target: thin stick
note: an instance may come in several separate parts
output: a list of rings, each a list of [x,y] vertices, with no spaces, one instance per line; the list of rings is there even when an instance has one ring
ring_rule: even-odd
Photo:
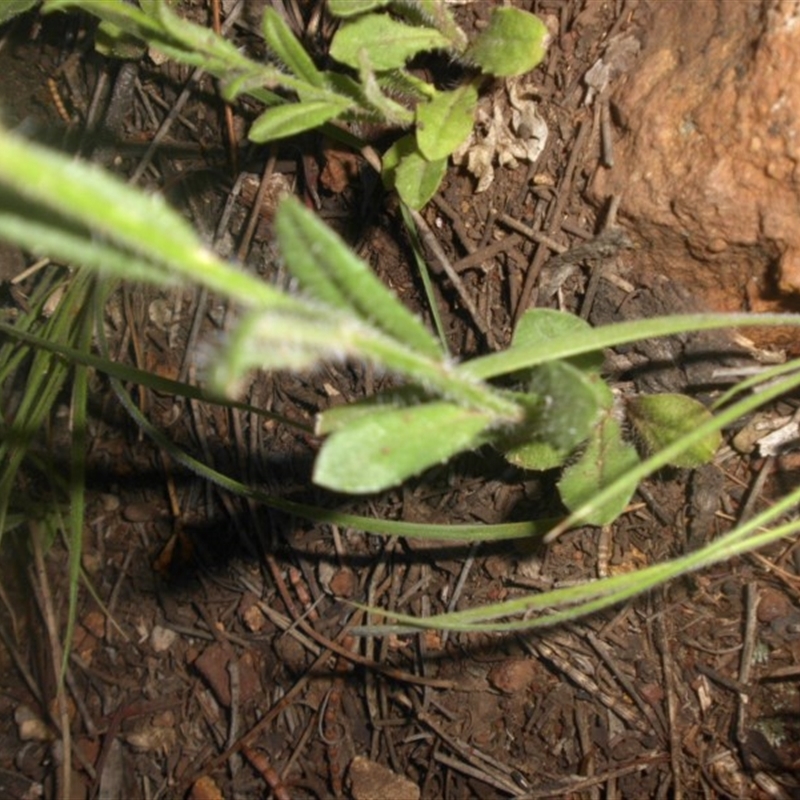
[[[746,616],[742,650],[740,656],[738,681],[741,686],[746,687],[750,681],[753,658],[757,640],[757,610],[760,599],[756,584],[752,582],[746,585]],[[736,736],[743,754],[746,754],[749,748],[747,744],[747,715],[749,700],[748,694],[741,691],[738,695],[738,703],[736,725]]]
[[[472,268],[480,267],[484,261],[488,261],[498,255],[515,247],[524,238],[518,233],[514,233],[504,237],[504,238],[487,245],[475,251],[469,255],[451,264],[456,272],[460,273]]]
[[[562,244],[551,237],[524,224],[507,214],[502,214],[498,216],[498,221],[504,224],[508,227],[537,243],[545,246],[558,254],[562,254],[568,250],[568,247]]]
[[[233,112],[230,104],[224,101],[224,114],[227,137],[230,150],[231,166],[232,173],[235,177],[239,173],[238,158],[238,145],[236,137],[234,125]],[[214,31],[218,36],[222,33],[220,0],[212,0],[212,26]]]
[[[590,125],[584,121],[579,126],[562,181],[558,189],[557,199],[548,212],[545,228],[548,234],[552,234],[560,228],[563,212],[569,196],[574,174],[588,134]],[[526,275],[520,298],[514,313],[514,327],[528,307],[532,293],[547,252],[546,248],[541,246],[536,251]]]
[[[136,168],[129,179],[129,183],[135,184],[139,181],[150,164],[157,150],[159,145],[166,135],[179,115],[181,110],[189,98],[193,89],[205,72],[201,67],[197,67],[192,73],[179,96],[154,136]],[[231,28],[238,17],[244,4],[243,0],[239,0],[227,17],[221,29],[222,33],[226,33]]]
[[[411,209],[411,214],[423,240],[433,253],[447,275],[457,292],[461,301],[472,318],[474,323],[486,339],[488,345],[493,349],[497,349],[497,343],[492,331],[485,321],[480,315],[465,287],[427,223],[419,212]]]

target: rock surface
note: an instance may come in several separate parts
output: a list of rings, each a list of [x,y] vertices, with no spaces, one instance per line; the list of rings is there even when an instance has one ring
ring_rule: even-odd
[[[707,0],[695,3],[641,0],[634,18],[643,32],[641,55],[625,75],[612,83],[610,101],[616,128],[613,168],[597,170],[590,191],[598,203],[613,195],[621,195],[620,217],[642,243],[635,263],[702,293],[703,305],[716,310],[800,310],[800,80],[800,2],[794,0]],[[769,332],[758,341],[798,351],[796,331]]]

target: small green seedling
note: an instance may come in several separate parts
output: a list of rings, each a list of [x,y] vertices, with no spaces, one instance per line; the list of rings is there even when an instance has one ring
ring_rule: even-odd
[[[178,16],[164,0],[140,0],[140,9],[121,0],[45,0],[46,11],[78,7],[101,18],[100,41],[104,54],[114,53],[113,41],[119,41],[121,57],[130,57],[132,36],[177,60],[203,68],[220,79],[224,95],[229,101],[246,92],[265,103],[268,107],[253,123],[247,136],[255,143],[268,142],[323,127],[329,135],[352,142],[356,138],[340,127],[341,123],[377,123],[396,130],[414,129],[391,147],[385,158],[382,177],[387,186],[396,189],[406,204],[417,210],[430,200],[443,178],[448,156],[466,141],[472,131],[480,87],[487,78],[518,76],[535,68],[544,57],[549,37],[544,23],[533,14],[510,7],[494,7],[488,26],[470,41],[455,20],[447,4],[434,0],[394,0],[388,1],[328,0],[329,11],[342,20],[330,44],[330,55],[339,67],[321,71],[280,14],[269,6],[263,14],[262,35],[274,62],[263,65],[241,54],[229,41]],[[476,74],[453,89],[443,90],[415,75],[407,66],[417,55],[437,50]]]
[[[0,237],[36,253],[79,265],[56,314],[47,320],[38,313],[50,292],[46,281],[31,299],[31,312],[14,325],[1,324],[0,385],[28,364],[26,397],[8,423],[11,433],[0,444],[0,532],[15,520],[6,514],[28,438],[41,428],[68,379],[72,384],[73,441],[70,476],[71,595],[70,618],[74,621],[83,529],[83,484],[89,367],[107,370],[124,407],[145,433],[187,468],[229,490],[293,515],[379,534],[478,541],[556,535],[580,523],[606,524],[622,512],[638,482],[667,464],[694,465],[712,456],[721,429],[800,385],[798,363],[783,364],[738,385],[717,400],[713,416],[689,399],[671,396],[617,402],[601,376],[602,350],[646,338],[735,325],[799,325],[797,315],[699,314],[632,321],[596,328],[563,313],[539,309],[524,315],[509,349],[455,364],[438,341],[334,234],[297,201],[287,201],[279,208],[275,231],[285,260],[305,289],[304,295],[285,293],[205,248],[183,218],[160,197],[147,195],[99,169],[0,130]],[[511,461],[532,469],[561,468],[560,495],[573,512],[564,520],[534,520],[496,525],[431,525],[362,517],[292,502],[243,485],[189,456],[144,418],[118,379],[140,381],[127,367],[94,356],[91,344],[104,330],[90,311],[101,308],[107,284],[101,280],[95,303],[93,271],[117,279],[202,286],[236,304],[242,313],[209,376],[224,393],[234,393],[251,369],[306,370],[324,361],[348,359],[371,363],[395,376],[398,390],[321,413],[317,431],[325,438],[313,476],[323,485],[363,494],[394,485],[465,450],[491,444]],[[799,488],[733,531],[684,556],[628,574],[423,619],[396,616],[398,623],[463,630],[514,630],[555,623],[617,603],[680,575],[730,558],[798,531],[798,521],[780,522],[800,501]],[[642,446],[661,449],[644,460],[623,435],[625,417]],[[199,397],[197,387],[184,387],[185,396]]]

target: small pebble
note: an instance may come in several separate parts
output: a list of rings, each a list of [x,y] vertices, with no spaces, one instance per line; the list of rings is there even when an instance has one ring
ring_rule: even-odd
[[[772,587],[768,587],[761,592],[757,610],[757,618],[759,622],[766,623],[770,623],[779,618],[787,616],[792,611],[792,605],[785,593]]]

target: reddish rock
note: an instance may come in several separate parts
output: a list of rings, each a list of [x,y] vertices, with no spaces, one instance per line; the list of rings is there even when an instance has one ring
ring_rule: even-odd
[[[500,691],[510,694],[523,691],[529,687],[533,681],[538,669],[538,660],[530,658],[510,658],[500,663],[491,669],[487,677],[490,684]]]
[[[226,708],[231,705],[230,662],[236,659],[236,655],[232,647],[221,643],[214,643],[206,647],[203,651],[194,661],[194,667],[200,673],[216,696],[218,701]],[[246,653],[237,660],[239,678],[239,701],[243,703],[251,699],[261,691],[261,683],[250,653]]]
[[[794,0],[708,0],[696,3],[641,0],[634,20],[644,32],[640,59],[612,86],[611,105],[618,124],[614,168],[596,170],[591,193],[599,203],[612,195],[621,195],[620,217],[645,245],[633,256],[637,269],[650,268],[700,292],[708,309],[739,310],[747,304],[754,310],[798,309],[800,303],[800,80],[800,5]],[[765,332],[768,340],[786,347],[797,339],[795,331]]]
[[[394,798],[406,800],[418,800],[420,796],[420,790],[418,786],[405,777],[394,772],[382,765],[362,756],[356,756],[350,764],[348,774],[351,792],[351,796],[356,800],[393,800]]]

